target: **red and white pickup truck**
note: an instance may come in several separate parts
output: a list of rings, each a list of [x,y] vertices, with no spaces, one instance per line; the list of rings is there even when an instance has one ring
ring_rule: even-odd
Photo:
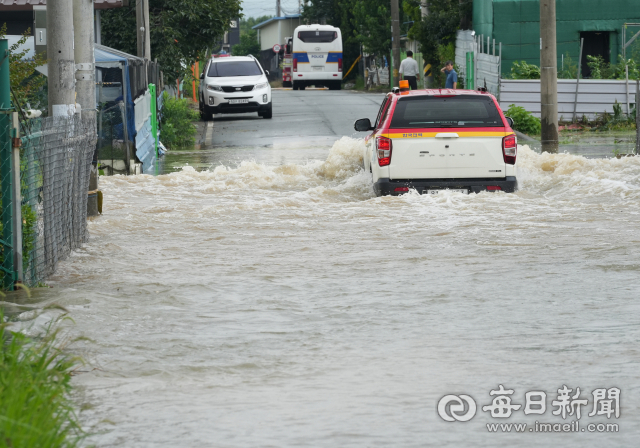
[[[517,152],[517,139],[512,127],[513,121],[503,114],[494,96],[488,93],[479,91],[442,89],[409,91],[396,88],[385,96],[374,125],[368,118],[357,120],[354,125],[355,131],[374,131],[365,138],[364,168],[372,174],[374,191],[378,195],[399,195],[414,189],[421,194],[438,194],[445,190],[453,190],[465,193],[485,191],[514,192],[517,188],[516,170]]]

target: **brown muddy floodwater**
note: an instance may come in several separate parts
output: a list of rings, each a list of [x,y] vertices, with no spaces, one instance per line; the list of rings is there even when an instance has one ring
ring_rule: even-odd
[[[519,153],[520,192],[445,195],[374,198],[368,175],[361,169],[362,140],[345,137],[334,143],[323,142],[303,148],[222,149],[186,154],[162,176],[101,177],[105,200],[104,216],[90,222],[91,241],[62,265],[50,283],[56,288],[37,294],[43,304],[55,302],[65,306],[76,323],[67,325],[70,333],[91,339],[74,345],[89,363],[75,379],[78,403],[91,407],[80,414],[84,426],[95,434],[86,441],[99,447],[416,447],[635,446],[640,435],[640,158],[592,159],[570,154],[542,155],[522,146]],[[554,424],[575,421],[577,416],[553,415],[553,404],[564,384],[589,402],[583,408],[579,425],[618,423],[619,432],[535,433],[535,421]],[[478,403],[477,414],[468,422],[446,422],[437,414],[437,402],[446,394],[468,394]],[[481,408],[490,405],[500,384],[513,391],[512,402],[523,406],[509,418],[497,418]],[[594,390],[620,388],[619,416],[592,413]],[[525,392],[546,391],[546,413],[524,415]],[[527,422],[526,432],[491,433],[486,424]]]

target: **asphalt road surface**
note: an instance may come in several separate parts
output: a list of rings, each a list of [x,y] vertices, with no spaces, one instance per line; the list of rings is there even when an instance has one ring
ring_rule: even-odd
[[[364,137],[365,133],[356,133],[353,128],[355,119],[367,117],[374,121],[383,98],[381,93],[372,94],[349,91],[307,90],[303,91],[283,90],[273,90],[273,119],[259,118],[257,113],[237,114],[216,114],[212,122],[208,122],[202,140],[203,147],[255,146],[269,146],[285,142],[293,143],[297,140],[312,138],[317,141],[330,140],[329,144],[342,136],[353,136]]]

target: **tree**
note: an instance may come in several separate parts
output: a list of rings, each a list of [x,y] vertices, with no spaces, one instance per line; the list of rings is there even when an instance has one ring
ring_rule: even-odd
[[[391,51],[391,21],[390,2],[383,0],[356,0],[354,3],[354,29],[356,38],[364,47],[366,52],[380,56],[384,55],[389,58]]]
[[[254,29],[248,32],[240,35],[240,43],[232,47],[231,52],[233,56],[241,56],[252,55],[256,56],[260,53],[261,49],[260,45],[257,39],[257,33]]]
[[[25,58],[29,50],[24,50],[18,51],[20,47],[24,47],[31,34],[31,30],[27,29],[18,41],[9,48],[10,84],[13,98],[14,93],[19,104],[13,104],[17,111],[19,108],[26,109],[28,104],[31,108],[37,108],[47,110],[47,96],[43,88],[47,81],[46,77],[36,71],[36,67],[43,66],[46,62],[46,57],[44,54],[36,55],[30,59]],[[0,28],[0,39],[5,38],[7,27],[5,22]]]
[[[425,62],[430,63],[433,67],[432,71],[436,80],[436,84],[444,82],[440,69],[447,60],[453,60],[455,56],[455,46],[456,32],[459,28],[461,21],[464,21],[470,6],[470,2],[460,2],[460,0],[429,0],[429,15],[416,22],[409,34],[420,43],[420,48]],[[408,0],[408,3],[419,4],[419,0]]]
[[[157,58],[164,72],[170,77],[179,77],[189,73],[191,64],[196,60],[205,58],[206,49],[212,50],[217,46],[220,39],[228,29],[231,20],[241,15],[240,0],[183,0],[179,2],[168,0],[149,0],[149,4],[151,51],[152,57]],[[131,54],[136,54],[137,48],[135,0],[127,6],[103,11],[102,17],[103,40],[106,45]]]
[[[241,35],[252,31],[252,27],[258,24],[268,20],[274,16],[269,15],[265,15],[256,18],[252,17],[241,19],[240,24],[240,31]]]

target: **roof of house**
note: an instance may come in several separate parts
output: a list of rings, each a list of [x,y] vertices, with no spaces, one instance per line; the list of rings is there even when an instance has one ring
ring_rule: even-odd
[[[28,11],[32,10],[34,5],[47,5],[47,0],[0,0],[0,10],[24,11]],[[94,0],[94,9],[105,9],[121,7],[129,5],[129,0]]]
[[[275,17],[271,18],[252,27],[252,29],[259,29],[269,24],[270,23],[280,20],[298,19],[301,18],[301,14],[293,14],[295,15],[291,15],[280,17]]]

